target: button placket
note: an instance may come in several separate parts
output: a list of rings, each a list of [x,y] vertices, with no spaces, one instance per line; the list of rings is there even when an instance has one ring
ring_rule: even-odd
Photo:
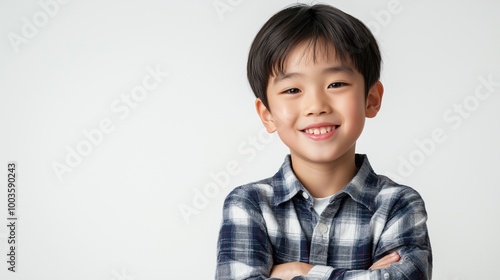
[[[330,228],[329,227],[324,219],[320,219],[314,230],[311,245],[311,250],[310,261],[316,264],[327,265],[328,252],[329,240],[329,232]]]
[[[328,265],[327,261],[328,259],[328,251],[330,240],[330,234],[332,230],[333,224],[333,218],[339,207],[339,202],[330,202],[326,209],[322,213],[318,222],[314,228],[313,234],[311,242],[311,246],[310,261],[315,264]]]

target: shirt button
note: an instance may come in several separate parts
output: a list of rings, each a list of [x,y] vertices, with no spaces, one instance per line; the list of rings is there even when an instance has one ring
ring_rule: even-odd
[[[302,192],[302,194],[305,199],[309,199],[309,196],[306,192]]]
[[[318,224],[317,229],[318,233],[322,235],[324,235],[328,230],[328,226],[325,226],[327,225],[320,223],[322,224]]]
[[[383,279],[389,279],[389,273],[385,272],[387,273],[384,273],[383,277],[385,278]]]

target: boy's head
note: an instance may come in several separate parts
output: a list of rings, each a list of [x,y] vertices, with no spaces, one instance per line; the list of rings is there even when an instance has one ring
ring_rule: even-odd
[[[384,87],[379,82],[381,59],[376,41],[370,31],[358,20],[330,6],[322,5],[307,6],[297,5],[286,9],[271,17],[258,33],[251,47],[248,62],[248,77],[252,88],[257,98],[256,109],[268,133],[277,132],[282,141],[289,147],[292,161],[296,163],[302,160],[312,163],[331,163],[337,159],[354,159],[355,144],[363,129],[366,117],[375,117],[380,107]]]
[[[380,52],[375,39],[367,27],[359,20],[331,6],[319,4],[311,6],[300,4],[285,9],[277,13],[268,20],[255,37],[250,49],[247,66],[247,76],[251,87],[256,97],[269,109],[267,90],[268,83],[270,78],[284,72],[285,61],[294,48],[305,43],[314,50],[313,55],[319,50],[328,50],[331,44],[334,49],[336,58],[343,63],[351,64],[363,76],[365,95],[367,95],[369,90],[380,78],[381,58]]]

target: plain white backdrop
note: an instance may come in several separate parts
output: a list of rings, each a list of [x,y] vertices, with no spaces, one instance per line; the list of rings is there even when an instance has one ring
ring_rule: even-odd
[[[274,175],[287,152],[277,136],[265,134],[254,110],[254,98],[246,79],[246,62],[249,46],[257,31],[270,16],[295,1],[195,0],[185,1],[15,1],[1,0],[0,7],[0,163],[3,167],[0,187],[0,245],[0,279],[144,280],[163,279],[213,279],[216,259],[216,242],[224,197],[235,186]],[[429,229],[434,252],[434,280],[493,279],[497,274],[500,229],[497,172],[500,149],[500,112],[500,32],[499,1],[402,0],[350,1],[325,1],[359,18],[371,28],[379,41],[384,61],[382,79],[386,89],[382,109],[376,118],[368,121],[357,146],[358,153],[367,153],[374,169],[418,190],[425,200],[429,216]],[[17,245],[16,274],[7,270],[8,237],[7,218],[7,161],[18,163]]]

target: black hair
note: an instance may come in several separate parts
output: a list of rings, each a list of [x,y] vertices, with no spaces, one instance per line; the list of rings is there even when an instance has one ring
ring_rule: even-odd
[[[365,95],[367,95],[371,86],[380,79],[381,55],[375,38],[368,28],[358,19],[332,6],[320,4],[310,6],[305,4],[297,4],[284,9],[272,16],[263,26],[257,34],[250,48],[247,65],[247,76],[251,87],[256,97],[262,100],[263,104],[269,109],[266,91],[270,77],[284,72],[285,60],[293,49],[301,43],[308,42],[313,49],[313,59],[315,60],[318,44],[322,44],[326,48],[331,43],[335,49],[335,54],[342,63],[350,62],[362,74],[365,84]]]

